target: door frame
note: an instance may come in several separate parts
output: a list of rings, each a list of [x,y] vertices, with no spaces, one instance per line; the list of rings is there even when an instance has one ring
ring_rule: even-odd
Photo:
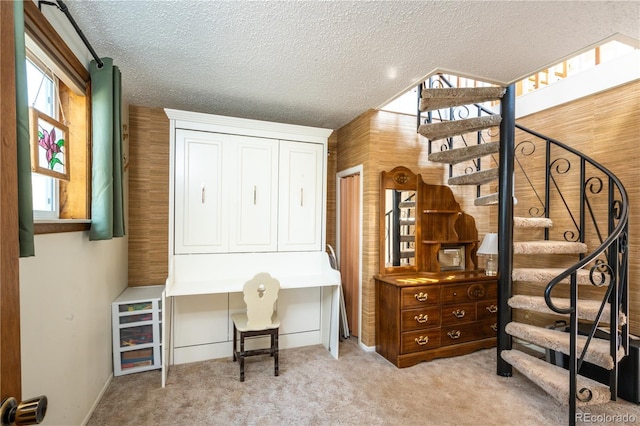
[[[22,397],[21,378],[20,315],[19,280],[18,194],[17,175],[17,161],[15,66],[14,16],[14,2],[0,2],[0,15],[2,22],[0,30],[0,111],[2,119],[0,121],[0,132],[2,139],[0,146],[0,294],[0,400],[13,396],[20,402]],[[21,1],[18,7],[23,7]]]
[[[359,262],[358,275],[358,310],[357,314],[358,318],[358,345],[362,347],[366,350],[370,349],[362,345],[362,298],[363,244],[363,186],[364,178],[363,165],[361,164],[336,173],[336,251],[337,261],[339,262],[341,249],[340,244],[340,227],[341,223],[340,212],[340,185],[341,179],[354,175],[360,175],[359,200],[360,198],[359,209],[359,215],[360,227],[358,233],[359,246],[358,253]]]

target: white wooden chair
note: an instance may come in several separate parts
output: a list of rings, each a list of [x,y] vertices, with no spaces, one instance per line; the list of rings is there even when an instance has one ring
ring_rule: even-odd
[[[247,307],[246,312],[233,314],[231,316],[234,325],[233,334],[233,361],[238,360],[240,365],[240,381],[244,381],[245,370],[244,365],[245,357],[257,355],[270,354],[274,359],[274,375],[278,377],[278,336],[280,323],[274,308],[277,300],[280,285],[278,280],[272,277],[267,273],[260,273],[245,283],[243,288],[244,300]],[[258,349],[245,350],[245,337],[270,336],[270,347]],[[240,342],[239,351],[237,345],[238,334]]]

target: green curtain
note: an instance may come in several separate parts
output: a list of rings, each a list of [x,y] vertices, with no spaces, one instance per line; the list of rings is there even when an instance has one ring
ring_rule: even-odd
[[[33,206],[31,175],[29,121],[25,47],[24,24],[24,15],[23,2],[15,1],[14,6],[15,52],[16,105],[17,131],[18,206],[19,214],[19,233],[20,257],[35,256],[34,237]]]
[[[101,58],[103,66],[99,67],[95,60],[90,63],[92,103],[92,185],[90,240],[103,240],[125,236],[123,189],[123,166],[121,112],[121,81],[119,68],[113,65],[112,58]]]

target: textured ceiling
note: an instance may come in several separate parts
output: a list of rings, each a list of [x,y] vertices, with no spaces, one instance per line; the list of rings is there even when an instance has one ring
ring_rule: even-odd
[[[125,102],[152,107],[163,107],[337,129],[368,109],[377,107],[414,85],[437,69],[503,84],[514,82],[562,59],[617,34],[627,38],[640,39],[640,2],[562,1],[554,2],[394,1],[144,1],[68,0],[65,4],[99,55],[112,58],[122,71]]]

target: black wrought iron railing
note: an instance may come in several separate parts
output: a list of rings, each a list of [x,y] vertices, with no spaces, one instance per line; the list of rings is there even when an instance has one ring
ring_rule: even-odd
[[[545,229],[544,237],[547,241],[556,236],[566,241],[585,243],[591,249],[546,285],[544,295],[547,305],[555,312],[569,315],[569,328],[571,351],[569,359],[570,381],[570,424],[575,424],[576,400],[586,401],[592,397],[586,389],[577,389],[577,377],[590,344],[601,322],[609,323],[610,353],[614,363],[609,382],[612,399],[616,399],[618,379],[618,352],[621,347],[627,352],[629,339],[628,322],[620,323],[621,313],[628,317],[628,231],[629,203],[626,191],[620,180],[607,168],[572,147],[520,125],[513,120],[516,134],[514,142],[514,173],[504,175],[514,180],[507,185],[501,181],[498,188],[513,187],[518,194],[519,210],[525,204],[528,216],[550,218],[564,226],[560,231]],[[578,354],[578,273],[587,269],[591,285],[604,288],[604,294],[596,320],[592,324],[582,350]],[[471,117],[472,112],[478,116],[494,114],[492,110],[476,104],[429,112],[424,118],[418,110],[418,124]],[[497,140],[497,136],[484,131],[473,132],[474,136],[463,135],[437,142],[441,151]],[[557,307],[551,296],[558,284],[568,279],[570,285],[570,307],[565,309]],[[443,75],[425,82],[425,87],[453,87]],[[508,263],[501,273],[501,283],[508,283],[510,295],[512,264]],[[464,172],[471,173],[481,170],[482,164],[478,158]],[[606,304],[610,304],[610,318],[602,319]],[[498,229],[498,234],[513,235],[506,229]],[[428,150],[432,152],[434,142],[430,141]],[[499,333],[507,335],[502,327]],[[450,177],[454,171],[450,168]]]

